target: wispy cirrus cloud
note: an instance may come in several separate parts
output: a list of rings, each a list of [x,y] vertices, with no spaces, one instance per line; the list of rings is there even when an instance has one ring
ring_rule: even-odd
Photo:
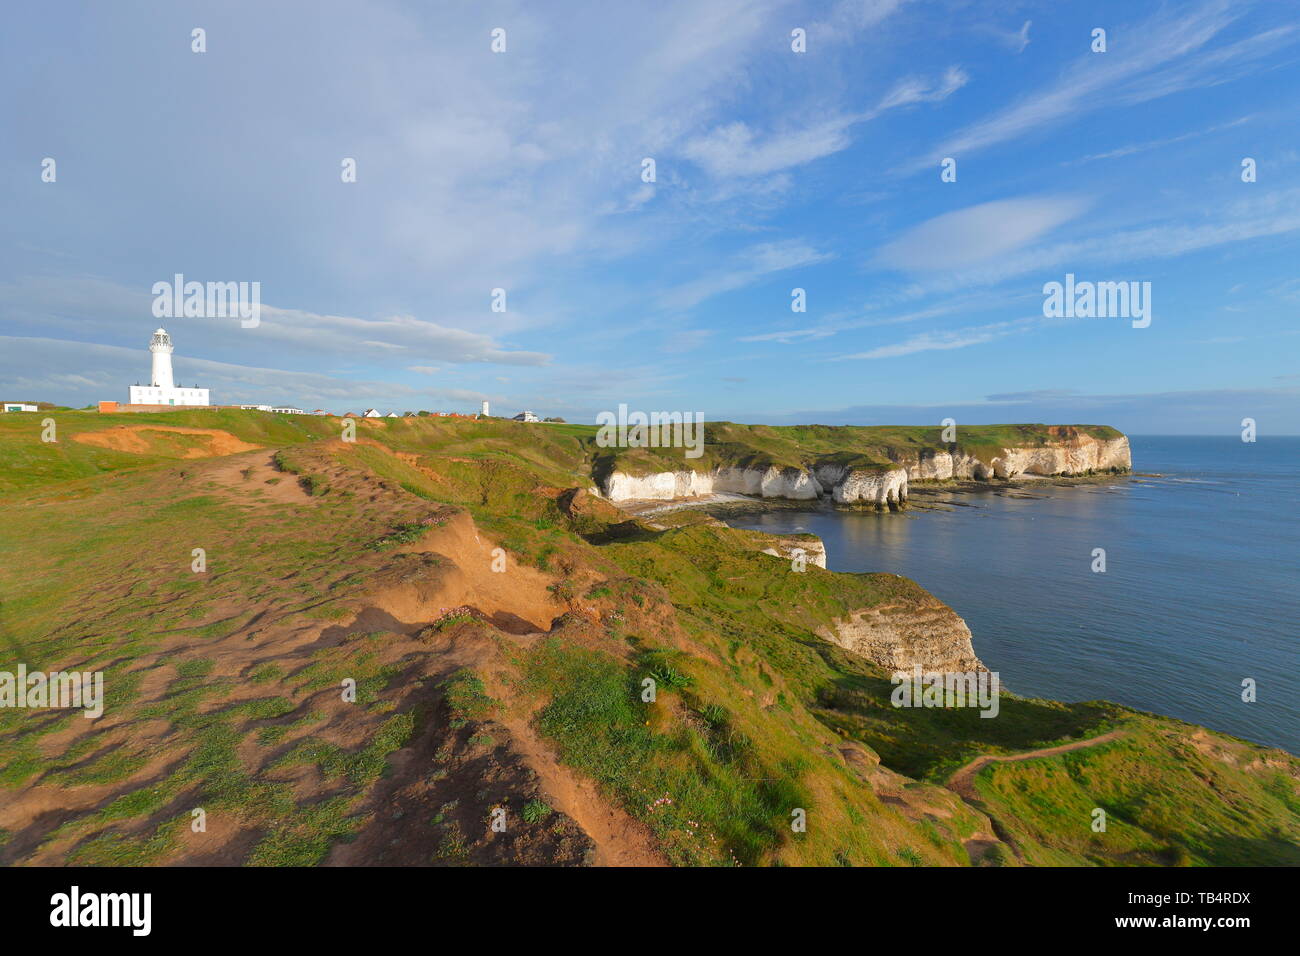
[[[1139,23],[1110,31],[1113,38],[1126,37],[1126,43],[1113,42],[1105,54],[1084,53],[1070,65],[1054,84],[1028,94],[989,117],[965,127],[909,166],[910,172],[929,167],[945,156],[964,156],[1088,113],[1114,106],[1130,106],[1184,90],[1229,81],[1258,66],[1261,59],[1300,39],[1300,32],[1293,26],[1276,27],[1214,49],[1211,45],[1245,10],[1229,0],[1210,0],[1193,7],[1178,5]]]
[[[668,309],[688,309],[711,297],[747,286],[771,274],[799,267],[816,264],[832,258],[831,254],[820,251],[802,240],[788,240],[755,245],[743,250],[718,272],[709,274],[670,290],[661,299],[661,304]]]
[[[838,115],[815,124],[784,129],[764,135],[746,123],[738,121],[715,128],[686,142],[680,152],[715,177],[756,177],[768,175],[806,164],[844,150],[851,144],[853,127],[870,121],[892,110],[944,100],[969,83],[969,75],[963,68],[953,65],[936,78],[913,76],[897,81],[870,110]]]
[[[383,352],[401,351],[415,355],[430,355],[450,364],[491,363],[535,366],[548,364],[552,357],[546,353],[505,348],[489,335],[445,326],[433,321],[408,315],[397,315],[375,318],[322,314],[262,305],[262,325],[256,330],[267,339],[284,343],[295,343],[308,349],[326,349],[344,352],[349,348]]]
[[[906,298],[970,289],[975,286],[990,286],[1037,271],[1086,266],[1125,265],[1173,259],[1211,249],[1300,232],[1300,187],[1264,193],[1200,209],[1197,222],[1160,221],[1100,230],[1080,238],[1019,248],[1014,254],[992,257],[945,274],[928,276],[907,289]],[[916,256],[924,256],[924,248],[917,246]]]
[[[1101,160],[1119,158],[1176,144],[1225,130],[1238,127],[1251,121],[1252,117],[1244,116],[1233,121],[1190,132],[1177,136],[1131,144],[1101,153],[1087,155],[1062,163],[1063,166],[1080,165]]]
[[[804,164],[842,150],[852,141],[848,131],[856,120],[852,117],[840,117],[808,127],[775,133],[764,138],[744,122],[734,122],[716,128],[686,143],[681,152],[715,177],[746,176],[761,176]]]
[[[888,110],[918,103],[935,102],[945,99],[967,84],[969,80],[968,72],[957,66],[952,66],[936,81],[913,77],[901,81],[886,94],[874,111],[865,115],[869,117],[874,117]]]
[[[1034,318],[1023,319],[949,330],[924,332],[899,342],[874,348],[869,350],[836,357],[835,361],[894,358],[929,351],[949,351],[987,343],[1006,336],[1028,331],[1041,320]]]
[[[258,327],[240,330],[234,320],[182,318],[163,320],[191,353],[217,345],[261,351],[286,348],[294,357],[331,354],[382,362],[433,357],[447,364],[497,363],[506,365],[545,366],[552,360],[549,353],[509,348],[485,332],[474,332],[411,315],[360,317],[280,307],[263,303]],[[81,335],[127,329],[126,343],[147,335],[161,321],[153,317],[148,282],[133,288],[96,277],[81,276],[58,279],[34,276],[0,284],[0,304],[10,330],[48,333],[53,330]]]
[[[1088,206],[1087,201],[1077,197],[1041,197],[993,201],[944,214],[919,224],[880,249],[875,258],[876,265],[909,271],[924,271],[961,269],[1006,256],[1082,213]]]
[[[736,341],[748,343],[774,342],[785,344],[822,339],[857,329],[907,324],[951,314],[955,312],[973,312],[1004,304],[1002,296],[960,296],[923,309],[898,311],[875,301],[864,310],[831,314],[823,321],[812,326],[759,333],[739,337]]]
[[[178,381],[200,383],[212,391],[213,400],[221,404],[244,403],[291,403],[341,412],[369,405],[388,408],[401,403],[402,409],[431,401],[476,402],[493,396],[477,390],[449,387],[424,390],[389,381],[350,379],[323,373],[218,362],[180,353],[175,361]],[[27,338],[0,336],[0,386],[8,392],[49,400],[55,388],[60,399],[75,395],[78,401],[90,402],[101,399],[125,400],[126,386],[148,372],[148,355],[144,348],[96,345],[37,337]],[[66,367],[74,363],[93,367],[85,374],[49,373],[50,368]],[[32,368],[43,370],[33,375]]]

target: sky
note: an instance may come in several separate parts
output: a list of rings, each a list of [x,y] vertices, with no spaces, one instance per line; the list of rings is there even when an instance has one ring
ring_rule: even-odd
[[[608,409],[702,413],[707,419],[780,424],[1100,423],[1135,433],[1237,434],[1249,416],[1262,436],[1300,431],[1300,5],[1260,0],[974,2],[698,0],[633,3],[68,3],[55,0],[8,9],[0,52],[0,398],[74,405],[125,399],[128,385],[149,380],[148,337],[161,324],[173,335],[177,384],[207,386],[214,404],[257,403],[348,410],[518,411],[588,423]],[[192,282],[260,282],[260,322],[221,317],[155,318],[153,286],[179,273]],[[1151,324],[1138,328],[1126,317],[1049,317],[1044,284],[1075,281],[1149,283]]]

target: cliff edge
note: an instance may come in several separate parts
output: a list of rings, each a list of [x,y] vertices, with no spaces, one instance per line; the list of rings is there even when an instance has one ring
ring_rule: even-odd
[[[806,426],[783,428],[721,424],[707,428],[704,454],[695,460],[673,455],[674,449],[618,449],[598,462],[596,480],[602,494],[611,501],[684,499],[722,493],[786,500],[813,500],[828,497],[837,504],[870,506],[878,510],[898,510],[906,505],[910,482],[1066,477],[1126,473],[1132,468],[1128,437],[1109,427],[1028,425],[971,427],[961,430],[959,441],[943,442],[937,429]]]

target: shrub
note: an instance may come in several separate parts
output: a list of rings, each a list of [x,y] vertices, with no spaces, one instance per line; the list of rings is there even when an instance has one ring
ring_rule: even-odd
[[[521,816],[526,823],[533,824],[540,822],[546,819],[553,811],[547,804],[540,800],[534,799],[526,804],[522,809]]]
[[[315,475],[303,475],[299,477],[299,482],[302,487],[309,495],[314,497],[325,494],[329,489],[328,482],[319,476]]]

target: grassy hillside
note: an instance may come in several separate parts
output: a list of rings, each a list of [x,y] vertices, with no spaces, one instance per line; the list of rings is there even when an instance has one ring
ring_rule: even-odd
[[[1257,852],[1283,861],[1298,839],[1296,759],[1105,702],[1070,704],[1006,697],[995,721],[968,710],[894,709],[887,674],[814,635],[834,618],[885,602],[904,609],[926,592],[896,575],[793,572],[789,562],[761,553],[766,537],[684,514],[658,527],[633,521],[586,492],[598,455],[592,427],[433,419],[358,422],[356,443],[340,442],[337,419],[199,410],[149,416],[57,412],[58,443],[41,443],[39,416],[0,416],[0,484],[7,501],[0,541],[0,668],[104,670],[108,703],[98,721],[68,711],[0,709],[0,862],[17,863],[441,864],[665,862],[688,865],[964,865],[968,863],[1243,863]],[[832,452],[846,431],[716,425],[718,438],[768,454]],[[985,754],[1014,754],[1119,730],[1124,743],[983,769],[966,797],[946,785],[960,766]],[[1070,770],[1071,790],[1015,776],[1102,762],[1110,788]],[[1100,804],[1120,822],[1096,841],[1087,815]],[[887,429],[890,448],[921,430]],[[1231,805],[1206,830],[1206,806]],[[494,810],[507,811],[505,832],[491,829]],[[205,812],[206,831],[193,831],[194,810]]]
[[[939,427],[865,426],[754,426],[723,422],[706,423],[703,456],[687,459],[680,448],[599,448],[596,426],[565,424],[527,425],[503,419],[444,419],[424,417],[409,419],[354,420],[362,438],[379,436],[393,449],[516,460],[563,486],[577,473],[598,478],[616,469],[636,474],[685,468],[703,470],[717,465],[803,467],[828,459],[864,468],[888,467],[893,462],[940,450],[962,450],[986,460],[1002,447],[1040,447],[1077,432],[1101,439],[1122,437],[1117,430],[1104,426],[997,425],[960,427],[956,444],[941,443]],[[340,419],[232,410],[194,409],[150,414],[100,414],[84,411],[0,415],[0,445],[13,457],[0,472],[0,492],[37,482],[84,477],[151,466],[166,460],[198,456],[204,437],[151,429],[219,430],[245,443],[278,447],[339,436]],[[51,444],[33,440],[46,417],[53,417],[60,440]]]
[[[1300,866],[1300,805],[1295,786],[1294,763],[1274,751],[1165,719],[1142,717],[1126,721],[1124,736],[1097,747],[1026,762],[994,764],[977,778],[976,785],[983,805],[1002,820],[1029,862],[1040,865],[1177,865]],[[1106,832],[1092,831],[1092,814],[1099,809],[1105,812]]]

